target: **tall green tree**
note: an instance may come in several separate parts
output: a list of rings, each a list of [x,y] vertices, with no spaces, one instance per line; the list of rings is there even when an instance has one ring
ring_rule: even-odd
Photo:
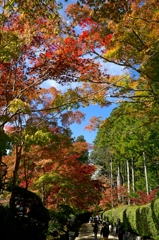
[[[158,155],[158,145],[156,141],[158,138],[158,123],[153,123],[149,124],[149,120],[145,115],[141,115],[138,119],[134,118],[133,113],[131,116],[129,111],[137,111],[137,105],[131,103],[125,104],[123,103],[117,108],[113,111],[109,118],[104,121],[98,132],[94,143],[95,147],[91,154],[96,154],[97,163],[101,153],[95,150],[102,147],[108,149],[110,158],[114,159],[113,160],[113,164],[116,169],[116,176],[119,181],[120,173],[125,184],[126,184],[129,190],[129,191],[140,190],[146,191],[148,195],[150,190],[157,187],[157,183],[154,183],[154,177],[158,182],[158,175],[153,169],[156,165],[156,158]],[[152,175],[154,176],[152,179]]]

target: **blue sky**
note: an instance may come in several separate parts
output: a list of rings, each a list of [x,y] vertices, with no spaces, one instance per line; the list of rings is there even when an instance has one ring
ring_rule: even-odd
[[[97,132],[98,131],[92,131],[84,130],[85,126],[89,124],[89,119],[94,116],[99,117],[101,117],[101,120],[103,120],[107,118],[110,114],[112,110],[115,106],[115,104],[112,105],[108,107],[104,107],[102,108],[97,105],[94,105],[84,108],[79,109],[84,113],[86,114],[85,119],[81,124],[77,124],[75,123],[70,126],[71,129],[73,133],[73,137],[77,138],[78,136],[83,135],[85,139],[88,143],[93,143],[94,138],[95,139]]]

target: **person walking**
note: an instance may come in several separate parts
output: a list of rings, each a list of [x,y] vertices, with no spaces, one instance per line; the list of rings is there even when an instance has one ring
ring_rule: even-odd
[[[69,219],[66,226],[66,240],[69,240],[69,232],[71,229],[71,221]]]
[[[93,218],[91,216],[89,219],[89,223],[92,223],[93,222]]]
[[[68,220],[66,227],[67,227],[66,234],[66,240],[72,240],[74,236],[70,235],[73,233],[73,228],[71,222],[71,220]]]
[[[96,220],[94,225],[91,226],[93,226],[94,238],[96,240],[97,240],[97,235],[99,230],[98,223]]]
[[[103,236],[103,240],[108,240],[109,232],[110,234],[109,229],[109,222],[105,222],[104,221],[103,226],[101,229],[101,234],[99,235]]]
[[[117,220],[116,233],[118,237],[118,240],[123,240],[124,238],[124,234],[125,232],[123,224],[120,220],[119,217]]]

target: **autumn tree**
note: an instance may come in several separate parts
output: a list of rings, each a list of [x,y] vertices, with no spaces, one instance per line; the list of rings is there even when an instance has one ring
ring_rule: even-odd
[[[43,204],[47,207],[55,208],[60,204],[64,204],[80,209],[87,209],[91,206],[95,206],[98,204],[100,196],[99,192],[101,187],[99,181],[92,180],[91,177],[95,170],[95,166],[89,166],[86,164],[81,164],[78,160],[82,153],[88,149],[88,144],[81,145],[80,148],[74,142],[70,135],[69,129],[56,125],[56,121],[49,121],[45,114],[42,115],[40,111],[40,115],[34,116],[28,118],[24,129],[21,133],[21,140],[23,143],[22,150],[18,167],[16,170],[16,176],[14,182],[16,179],[16,186],[18,183],[23,187],[37,192],[41,197]],[[8,174],[15,169],[10,164],[14,162],[14,158],[17,154],[15,149],[12,156],[8,156],[6,160],[9,167]],[[15,133],[12,138],[16,146],[16,143],[13,137],[16,137]],[[81,191],[85,191],[85,195],[81,195]],[[10,134],[12,134],[11,130],[14,130],[10,127]],[[41,122],[38,126],[39,118]],[[82,199],[81,196],[85,196]]]
[[[18,134],[24,130],[24,119],[35,114],[46,110],[47,112],[55,110],[55,114],[64,112],[62,116],[64,125],[68,120],[71,124],[73,118],[81,113],[76,111],[73,113],[67,109],[76,109],[80,106],[79,101],[86,105],[95,100],[93,96],[94,91],[89,88],[85,92],[78,87],[74,89],[69,88],[66,92],[62,93],[53,88],[47,93],[52,95],[53,99],[49,106],[46,102],[41,109],[41,84],[49,79],[51,79],[61,84],[65,84],[79,81],[84,82],[89,78],[96,80],[101,77],[100,65],[89,58],[83,58],[87,50],[87,46],[81,37],[78,41],[71,36],[71,29],[62,18],[58,15],[58,4],[51,5],[49,1],[35,3],[33,1],[29,6],[23,2],[7,2],[2,5],[2,32],[1,41],[3,49],[9,49],[6,53],[2,51],[1,68],[1,120],[0,125],[3,130],[5,124],[9,122]],[[20,135],[17,150],[18,157],[16,160],[16,169],[18,169],[23,142]],[[98,100],[104,102],[101,93]],[[38,11],[34,15],[33,11]],[[8,40],[5,40],[6,35]],[[45,98],[43,101],[47,101]],[[83,88],[84,89],[87,83]]]
[[[61,204],[71,206],[78,209],[88,209],[90,205],[97,203],[99,199],[96,195],[98,192],[98,197],[99,195],[98,190],[100,189],[100,185],[98,181],[92,181],[91,176],[95,169],[92,165],[92,168],[85,164],[81,165],[81,163],[77,160],[80,155],[80,149],[78,154],[72,154],[72,149],[75,145],[69,145],[71,144],[66,142],[66,137],[59,136],[59,141],[48,145],[45,141],[43,146],[30,147],[29,155],[27,154],[34,164],[32,174],[31,176],[29,171],[27,176],[32,178],[29,186],[33,191],[38,190],[39,193],[45,206],[53,208],[57,208]],[[26,178],[23,177],[23,182],[20,183],[27,183]],[[82,199],[81,195],[81,191],[86,194]],[[18,176],[22,179],[22,175]],[[97,200],[95,202],[95,195]],[[24,167],[23,163],[21,167]],[[23,155],[22,158],[23,161]]]
[[[87,163],[88,165],[88,161],[89,151],[88,151],[90,147],[86,142],[86,140],[85,140],[83,135],[78,136],[75,140],[75,144],[78,149],[82,147],[84,149],[84,145],[85,146],[85,150],[82,151],[81,154],[81,156],[77,159],[82,163],[80,164]]]
[[[68,15],[72,21],[72,27],[79,25],[81,28],[81,32],[79,35],[79,39],[84,37],[87,45],[87,53],[92,55],[92,58],[97,58],[105,63],[112,63],[120,66],[127,70],[124,75],[112,77],[102,77],[100,83],[103,90],[109,89],[109,95],[107,90],[104,98],[112,97],[112,101],[122,101],[141,102],[141,113],[146,111],[149,115],[150,121],[157,117],[158,102],[157,98],[158,94],[158,88],[157,83],[158,73],[157,69],[158,63],[158,35],[156,31],[158,28],[158,5],[156,0],[148,1],[126,1],[118,2],[109,0],[105,2],[96,0],[84,1],[78,1],[82,4],[73,4],[68,7]]]
[[[5,131],[12,135],[12,142],[16,149],[15,169],[13,179],[13,186],[15,186],[19,167],[23,150],[26,146],[25,135],[28,130],[27,126],[32,122],[34,127],[39,120],[38,125],[47,121],[50,121],[50,118],[54,116],[53,122],[57,122],[56,116],[61,114],[62,124],[65,125],[72,122],[75,118],[79,120],[83,115],[76,111],[72,113],[71,108],[77,108],[78,104],[78,100],[74,98],[73,92],[66,92],[63,98],[61,93],[54,88],[50,88],[50,90],[41,89],[40,84],[52,77],[55,81],[65,82],[72,81],[72,75],[69,74],[69,70],[77,72],[78,68],[68,61],[66,62],[66,56],[63,54],[68,51],[69,41],[62,38],[64,21],[59,21],[60,19],[57,9],[57,5],[50,5],[50,1],[47,1],[42,4],[32,2],[28,9],[28,3],[18,2],[7,3],[2,6],[2,28],[1,39],[2,49],[8,49],[6,53],[2,51],[1,56],[1,103],[0,109],[1,111],[1,119],[0,124],[2,132],[5,125]],[[33,9],[38,12],[36,15],[32,14]],[[66,42],[66,50],[61,43]],[[47,93],[51,98],[46,97]],[[70,101],[71,95],[73,100]],[[0,155],[2,159],[2,151]],[[67,111],[69,106],[70,111]],[[66,101],[66,94],[68,100]]]

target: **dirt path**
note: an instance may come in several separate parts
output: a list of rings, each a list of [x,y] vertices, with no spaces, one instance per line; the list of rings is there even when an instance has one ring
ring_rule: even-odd
[[[75,240],[94,240],[93,228],[91,224],[90,223],[86,223],[82,225],[79,231],[79,236],[75,238],[77,239]],[[112,236],[110,234],[108,239],[116,240],[119,238]],[[102,237],[100,235],[100,229],[98,235],[98,240],[102,240]]]

